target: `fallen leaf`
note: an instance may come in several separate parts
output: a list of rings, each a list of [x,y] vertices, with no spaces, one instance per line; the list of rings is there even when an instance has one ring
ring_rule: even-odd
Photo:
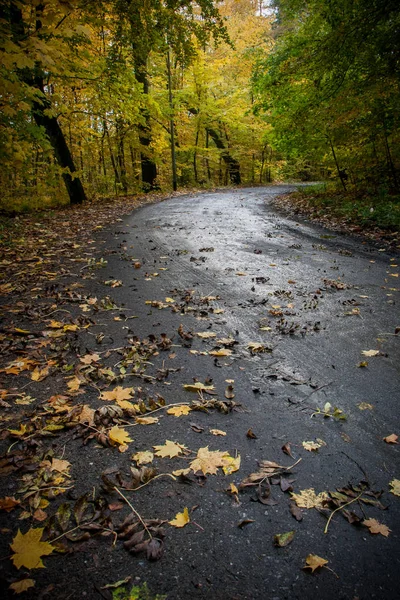
[[[191,413],[191,409],[190,406],[184,405],[180,405],[182,406],[174,406],[167,410],[167,413],[176,416],[174,417],[178,417],[189,414],[190,411]]]
[[[122,428],[117,427],[119,426],[113,426],[109,432],[109,437],[110,441],[122,446],[126,446],[127,443],[133,441],[129,436],[128,432]]]
[[[193,384],[184,384],[183,387],[186,391],[194,392],[205,391],[205,392],[209,391],[213,391],[216,387],[213,385],[206,385],[200,382],[197,382]]]
[[[246,432],[246,437],[250,439],[258,439],[258,436],[253,432],[251,428]]]
[[[264,345],[260,343],[255,342],[252,342],[248,343],[247,348],[250,350],[251,354],[254,354],[266,352],[271,352],[271,350]]]
[[[27,590],[35,585],[35,581],[32,579],[27,578],[13,583],[8,587],[16,594],[18,594],[23,592]]]
[[[369,403],[365,402],[361,402],[357,404],[358,408],[363,411],[364,410],[371,410],[373,409],[373,405]]]
[[[229,475],[239,470],[241,461],[241,459],[240,455],[239,455],[235,458],[228,455],[223,458],[224,463],[222,468],[225,475]]]
[[[291,452],[291,448],[290,443],[287,443],[283,445],[282,448],[281,448],[284,453],[292,457],[293,459],[293,456]]]
[[[290,511],[293,517],[298,521],[302,521],[303,517],[303,514],[300,508],[293,502],[291,502],[289,508]]]
[[[318,442],[308,441],[303,441],[302,444],[304,448],[308,451],[317,451],[322,445],[322,444]]]
[[[197,332],[196,335],[202,339],[208,339],[216,337],[216,333],[209,331],[205,331],[207,332]]]
[[[71,463],[68,461],[55,458],[52,458],[51,468],[53,471],[57,471],[61,473],[66,471],[71,467]]]
[[[232,350],[225,348],[222,349],[209,351],[208,354],[217,357],[222,357],[231,356],[232,354]]]
[[[154,454],[152,452],[148,451],[143,451],[139,452],[135,453],[137,454],[132,455],[132,459],[136,461],[139,466],[144,464],[148,464],[152,462],[154,458]]]
[[[245,526],[254,522],[256,521],[252,519],[247,519],[245,518],[240,521],[237,526],[238,527],[241,529]]]
[[[396,496],[400,496],[400,480],[396,479],[394,479],[388,484],[393,488],[389,490],[391,491],[390,492]]]
[[[367,526],[371,534],[380,534],[384,536],[384,537],[388,537],[391,530],[385,525],[380,523],[375,519],[371,518],[363,521],[362,522],[363,525]]]
[[[391,444],[397,444],[400,443],[396,440],[398,440],[398,435],[394,434],[392,434],[388,436],[383,438],[386,443]]]
[[[380,354],[380,351],[378,350],[365,350],[367,351],[362,351],[363,356],[372,357],[376,356]]]
[[[296,503],[298,507],[310,509],[311,508],[324,508],[324,502],[329,499],[329,495],[325,492],[322,492],[317,495],[312,487],[309,489],[301,490],[299,494],[291,493],[291,497]]]
[[[233,399],[235,396],[234,389],[232,384],[229,384],[226,389],[224,394],[226,399]]]
[[[187,507],[185,507],[183,512],[181,513],[177,513],[177,514],[173,520],[169,521],[169,525],[170,524],[177,528],[181,528],[188,524],[190,521],[189,512]]]
[[[317,568],[325,566],[329,561],[314,554],[309,554],[306,558],[306,565],[302,568],[305,569],[309,568],[314,572]]]
[[[5,498],[1,498],[0,501],[0,510],[4,510],[4,511],[8,512],[12,511],[15,507],[20,505],[20,502],[13,497],[10,497],[6,496]]]
[[[227,435],[226,432],[218,429],[210,429],[210,433],[215,436],[225,436]]]
[[[289,545],[293,540],[294,539],[295,531],[290,531],[288,532],[274,535],[274,544],[279,547],[285,547]]]
[[[99,361],[101,357],[100,356],[100,355],[96,353],[91,353],[93,354],[87,354],[84,356],[80,358],[80,362],[81,362],[86,365],[91,365],[91,364]]]
[[[362,361],[356,365],[360,368],[364,368],[368,367],[368,362],[366,361]]]
[[[44,565],[40,557],[51,554],[55,548],[49,543],[40,541],[44,530],[43,528],[32,528],[25,534],[21,534],[20,529],[10,545],[15,554],[11,557],[15,567],[18,569],[23,566],[28,569],[39,568],[44,568]]]
[[[157,417],[135,417],[135,422],[142,425],[148,425],[155,424],[159,422],[159,418]]]
[[[153,446],[156,456],[172,458],[178,456],[183,453],[183,451],[188,449],[186,447],[178,443],[168,440],[167,439],[164,445]]]
[[[240,457],[233,459],[227,452],[221,451],[210,451],[207,446],[199,449],[195,460],[190,463],[190,467],[194,472],[201,471],[204,475],[208,474],[216,474],[219,468],[227,467],[227,469],[233,468],[232,473],[238,469],[237,463],[232,463],[229,461],[239,461],[240,466]]]
[[[124,388],[118,385],[114,390],[106,392],[102,392],[100,397],[102,400],[113,401],[120,401],[132,399],[134,391],[134,388]]]

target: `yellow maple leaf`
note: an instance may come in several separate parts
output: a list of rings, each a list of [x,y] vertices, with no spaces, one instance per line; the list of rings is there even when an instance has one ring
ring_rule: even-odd
[[[176,416],[174,417],[178,417],[189,414],[191,410],[190,406],[185,405],[182,405],[178,406],[172,407],[167,410],[167,413]]]
[[[95,362],[98,362],[100,359],[100,355],[96,353],[90,353],[80,358],[80,362],[81,362],[86,365],[90,365]]]
[[[398,479],[393,479],[389,484],[391,487],[390,492],[395,495],[398,496],[400,496],[400,480]]]
[[[187,449],[186,447],[178,443],[168,440],[167,439],[164,445],[153,446],[156,456],[173,458],[183,453],[183,451]]]
[[[128,411],[132,411],[135,415],[136,411],[135,405],[127,400],[122,400],[116,399],[116,401],[117,405],[121,407],[122,409]]]
[[[183,527],[189,523],[190,521],[189,512],[187,507],[185,507],[183,512],[181,513],[177,513],[177,514],[173,520],[169,521],[169,524],[173,525],[174,527],[179,528]]]
[[[144,464],[148,464],[152,462],[154,458],[154,454],[152,452],[148,451],[143,451],[139,452],[135,453],[137,454],[132,455],[132,460],[135,460],[139,466]]]
[[[35,580],[26,578],[19,581],[13,583],[8,587],[16,594],[18,594],[23,592],[27,590],[35,585]]]
[[[375,519],[371,518],[363,521],[362,522],[363,525],[367,526],[371,534],[380,534],[384,536],[384,537],[388,537],[391,530],[385,525],[380,523]]]
[[[100,396],[102,400],[117,401],[128,400],[132,398],[134,392],[134,388],[123,388],[122,386],[118,386],[113,390],[106,392],[101,392],[101,396]]]
[[[314,572],[317,568],[325,566],[329,561],[317,555],[313,554],[309,554],[306,558],[306,565],[302,568],[305,569],[309,568]]]
[[[116,444],[124,446],[129,442],[133,441],[129,436],[128,432],[122,428],[117,427],[119,426],[114,426],[109,432],[109,437],[110,441],[116,443]]]
[[[20,529],[10,545],[15,554],[12,556],[12,560],[17,569],[23,566],[29,569],[38,568],[44,568],[44,565],[40,557],[53,553],[54,548],[49,542],[40,542],[44,528],[37,528],[35,529],[31,529],[25,534],[21,534]]]
[[[312,487],[309,489],[301,490],[299,494],[291,493],[291,497],[296,503],[299,507],[308,509],[313,508],[324,508],[324,502],[330,498],[326,492],[322,492],[317,495]]]
[[[207,446],[199,449],[195,460],[190,463],[190,468],[195,472],[202,471],[204,475],[208,474],[216,474],[219,468],[226,467],[229,469],[232,460],[238,460],[230,457],[228,453],[224,451],[210,451]]]

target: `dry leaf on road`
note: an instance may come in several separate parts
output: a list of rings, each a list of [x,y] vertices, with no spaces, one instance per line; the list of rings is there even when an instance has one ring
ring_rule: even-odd
[[[182,406],[176,406],[172,407],[167,410],[167,413],[175,416],[176,417],[187,415],[191,410],[190,406],[184,405],[180,405]]]
[[[312,487],[309,489],[301,490],[299,494],[291,493],[291,497],[296,503],[298,507],[310,509],[311,508],[324,508],[324,502],[329,499],[329,495],[325,492],[322,492],[317,495]]]
[[[183,445],[174,442],[167,439],[164,445],[153,446],[155,451],[155,455],[161,457],[167,457],[172,458],[181,455],[187,448]]]
[[[309,554],[306,558],[306,565],[302,569],[306,569],[310,568],[313,573],[317,568],[325,566],[329,561],[317,555],[313,554]]]

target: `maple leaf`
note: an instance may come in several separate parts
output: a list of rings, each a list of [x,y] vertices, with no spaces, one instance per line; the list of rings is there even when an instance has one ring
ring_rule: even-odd
[[[96,353],[92,353],[91,355],[90,353],[80,358],[80,362],[86,365],[90,365],[95,362],[98,362],[100,359],[100,355]]]
[[[122,446],[126,446],[127,443],[133,441],[129,436],[128,432],[125,430],[116,426],[114,426],[109,432],[109,437],[110,441]]]
[[[190,406],[184,405],[180,405],[182,406],[177,406],[169,408],[166,413],[176,416],[174,417],[179,417],[183,415],[188,415],[191,410]]]
[[[152,452],[148,451],[140,451],[142,452],[138,452],[130,457],[137,462],[138,466],[145,464],[148,464],[152,462],[154,458],[154,454]]]
[[[318,442],[308,441],[303,441],[302,444],[305,449],[309,451],[316,451],[324,444],[322,444],[317,441]]]
[[[371,534],[380,534],[384,536],[384,537],[388,537],[391,530],[385,525],[380,523],[375,519],[374,520],[373,518],[362,521],[362,524],[368,527]]]
[[[291,497],[296,503],[299,507],[308,509],[313,508],[324,508],[324,502],[330,498],[326,492],[322,492],[317,495],[312,487],[309,489],[301,490],[299,494],[291,493]]]
[[[183,451],[188,449],[186,447],[178,443],[168,440],[167,439],[164,445],[153,446],[156,456],[173,458],[183,453]]]
[[[383,438],[386,443],[391,444],[396,444],[400,443],[396,440],[398,440],[398,436],[396,434],[392,434],[388,436],[384,438]]]
[[[86,423],[89,425],[94,425],[94,418],[95,410],[93,409],[88,405],[83,405],[81,411],[79,415],[79,422],[82,423]]]
[[[392,488],[390,491],[393,495],[400,496],[400,480],[396,479],[393,479],[389,484]]]
[[[18,594],[23,592],[27,590],[35,585],[35,581],[32,579],[26,578],[19,581],[13,583],[8,587],[16,594]]]
[[[121,386],[117,386],[114,390],[106,392],[101,392],[100,398],[103,400],[114,401],[118,401],[127,400],[131,399],[134,393],[134,388],[124,388]]]
[[[181,528],[188,524],[190,521],[189,512],[187,507],[185,507],[183,512],[181,513],[177,513],[177,514],[173,520],[169,521],[169,525],[170,524],[177,528]]]
[[[54,472],[55,471],[62,473],[68,470],[71,465],[72,464],[68,461],[55,458],[52,459],[51,468]]]
[[[12,556],[12,560],[17,569],[23,566],[29,569],[38,568],[44,568],[44,565],[40,557],[53,553],[54,548],[49,542],[40,542],[44,529],[42,528],[37,528],[35,529],[30,529],[26,534],[22,534],[20,529],[10,545],[10,547],[16,553]]]
[[[31,379],[38,382],[44,380],[49,374],[49,367],[47,366],[42,369],[38,369],[40,368],[38,367],[35,368],[31,375]]]
[[[236,458],[231,457],[226,451],[209,451],[208,446],[199,449],[195,460],[190,463],[190,468],[195,472],[202,471],[204,475],[208,474],[216,474],[219,467],[224,468],[225,474],[229,474],[239,469],[240,463],[240,455]]]
[[[306,558],[305,563],[306,561],[306,565],[302,568],[305,569],[309,568],[314,572],[317,568],[325,566],[329,561],[314,554],[309,554]]]

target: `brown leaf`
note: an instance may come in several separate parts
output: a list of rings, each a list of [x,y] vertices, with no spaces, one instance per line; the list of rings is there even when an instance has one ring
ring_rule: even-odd
[[[12,511],[15,507],[20,505],[20,502],[13,497],[10,497],[6,496],[5,498],[1,498],[0,501],[0,510],[4,510],[4,511],[8,512]]]
[[[306,569],[310,568],[313,573],[317,568],[325,566],[328,562],[326,559],[322,558],[317,555],[311,554],[309,554],[306,558],[306,565],[302,569]]]
[[[384,438],[383,438],[386,443],[391,444],[396,444],[400,443],[396,440],[398,440],[398,435],[394,434],[392,434],[388,436]]]
[[[289,508],[290,511],[293,517],[298,521],[302,521],[303,519],[303,514],[300,508],[293,502],[291,502]]]
[[[247,431],[246,436],[250,439],[258,439],[257,435],[255,434],[254,433],[251,428]]]
[[[291,452],[291,447],[289,442],[282,446],[282,451],[286,454],[290,456],[292,458],[294,458]]]
[[[384,537],[388,537],[391,530],[385,525],[380,523],[375,519],[371,518],[373,519],[369,519],[362,521],[362,524],[368,527],[371,534],[380,534],[384,536]]]
[[[255,520],[251,519],[247,519],[245,518],[240,521],[237,526],[238,527],[241,529],[245,526],[251,523],[255,522]]]

